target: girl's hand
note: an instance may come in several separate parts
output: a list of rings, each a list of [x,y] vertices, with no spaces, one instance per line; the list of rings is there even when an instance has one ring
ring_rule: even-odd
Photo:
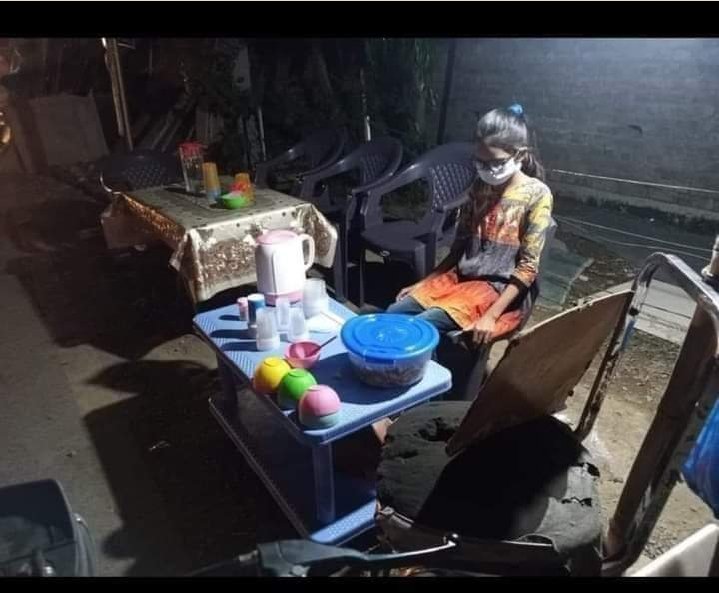
[[[476,345],[488,344],[497,321],[497,318],[487,314],[484,314],[474,325],[472,329],[473,340]]]
[[[411,285],[404,288],[400,290],[396,297],[396,301],[400,301],[401,300],[407,296],[415,289],[418,284],[418,283]]]

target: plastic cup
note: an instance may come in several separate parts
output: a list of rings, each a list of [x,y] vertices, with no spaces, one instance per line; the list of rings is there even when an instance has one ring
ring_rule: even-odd
[[[248,321],[248,301],[247,297],[241,297],[237,299],[238,310],[239,312],[239,317],[240,321]]]
[[[305,317],[302,309],[298,308],[291,308],[290,313],[290,321],[288,331],[288,340],[291,342],[300,342],[309,340],[309,334]]]
[[[249,321],[250,325],[254,325],[256,322],[256,315],[258,310],[266,306],[265,302],[265,298],[263,294],[259,293],[254,293],[248,296],[248,303]]]
[[[216,163],[212,162],[204,162],[202,166],[205,191],[210,203],[213,204],[219,200],[222,192]]]
[[[326,282],[322,279],[310,278],[306,280],[303,292],[303,306],[305,317],[309,319],[327,311],[329,307],[329,301],[326,289]]]
[[[278,297],[275,304],[275,308],[277,319],[278,330],[282,333],[287,333],[290,323],[290,314],[291,306],[288,297]]]
[[[274,311],[266,308],[260,308],[256,314],[256,343],[258,351],[265,351],[277,349],[280,345],[280,337],[277,328]]]

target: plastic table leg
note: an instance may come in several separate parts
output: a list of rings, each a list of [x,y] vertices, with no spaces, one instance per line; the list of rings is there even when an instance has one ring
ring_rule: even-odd
[[[227,413],[233,413],[237,411],[237,387],[235,377],[228,365],[217,355],[217,360],[218,372],[220,379],[222,390],[222,395],[220,407]]]
[[[318,519],[325,524],[333,522],[335,518],[335,497],[334,478],[333,455],[331,444],[317,446],[312,448],[313,463],[315,490],[316,510]]]

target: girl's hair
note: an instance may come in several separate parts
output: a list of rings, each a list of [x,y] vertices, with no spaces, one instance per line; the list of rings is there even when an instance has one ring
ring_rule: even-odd
[[[522,171],[529,176],[544,180],[544,170],[535,153],[536,149],[530,146],[528,124],[522,105],[514,104],[507,108],[492,110],[485,114],[477,123],[476,140],[488,146],[499,148],[511,154],[515,153],[521,150],[526,150],[522,163]]]

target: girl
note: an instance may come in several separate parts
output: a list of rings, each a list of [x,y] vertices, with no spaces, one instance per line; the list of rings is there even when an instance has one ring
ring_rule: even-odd
[[[478,178],[470,189],[470,200],[461,211],[456,239],[448,255],[426,279],[399,292],[396,303],[389,307],[388,312],[418,315],[433,323],[442,333],[459,329],[472,333],[475,344],[487,343],[518,328],[530,311],[537,294],[536,280],[539,259],[550,223],[553,198],[549,189],[543,182],[543,170],[529,146],[529,135],[522,107],[516,104],[506,109],[495,109],[484,115],[477,124],[475,161]]]

